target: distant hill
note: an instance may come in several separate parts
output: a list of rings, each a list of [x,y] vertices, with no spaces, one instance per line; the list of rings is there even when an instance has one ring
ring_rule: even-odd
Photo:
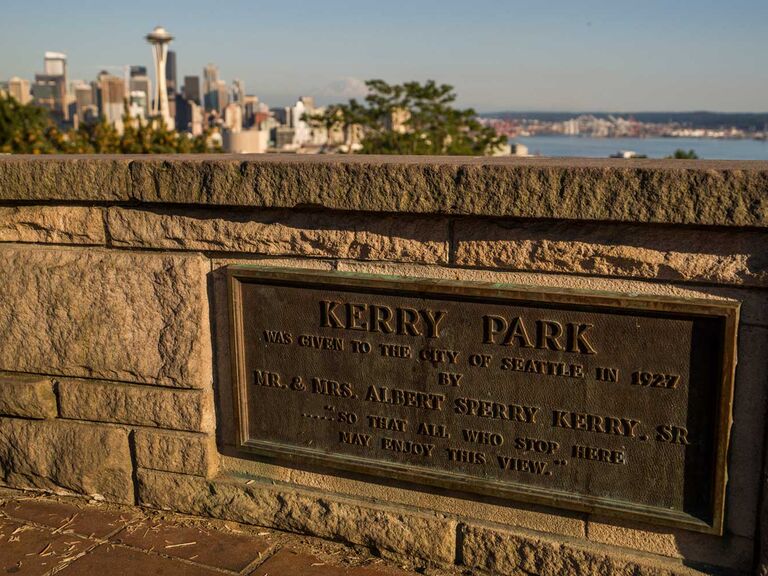
[[[561,122],[582,115],[590,115],[600,118],[616,117],[631,118],[643,123],[677,123],[688,127],[714,129],[722,127],[734,127],[749,131],[756,131],[763,130],[768,124],[768,112],[762,113],[727,113],[700,111],[686,112],[617,112],[613,113],[599,112],[522,112],[504,111],[506,112],[484,113],[480,117],[508,119],[533,119],[551,122]]]

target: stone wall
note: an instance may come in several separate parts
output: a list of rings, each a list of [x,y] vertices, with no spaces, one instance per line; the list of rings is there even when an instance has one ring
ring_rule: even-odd
[[[0,162],[0,485],[67,493],[246,522],[346,541],[425,564],[462,566],[501,574],[666,574],[767,572],[768,507],[760,502],[768,480],[763,470],[768,371],[768,164],[744,162],[533,160],[343,157],[8,157]],[[290,467],[244,455],[236,449],[229,368],[229,329],[224,267],[239,263],[657,295],[735,300],[742,303],[724,537],[718,537],[496,499],[449,492],[308,467]]]

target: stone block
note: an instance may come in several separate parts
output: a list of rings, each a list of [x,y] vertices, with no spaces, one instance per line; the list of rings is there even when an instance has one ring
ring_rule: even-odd
[[[97,207],[49,206],[19,206],[17,207],[0,207],[0,242],[13,242],[104,245],[106,240],[102,209]]]
[[[175,387],[203,388],[210,386],[211,368],[206,286],[207,263],[202,257],[190,255],[143,254],[87,248],[51,248],[11,245],[0,245],[0,334],[0,370],[110,379]]]
[[[10,487],[42,489],[57,492],[68,491],[92,496],[99,495],[110,501],[128,503],[134,503],[132,464],[127,431],[114,427],[108,427],[55,420],[40,421],[6,418],[0,418],[0,482]]]
[[[192,434],[158,431],[146,429],[137,429],[134,434],[134,442],[136,462],[139,467],[156,470],[210,477],[214,475],[218,467],[218,455],[213,435]]]
[[[55,418],[57,414],[57,404],[51,379],[41,376],[7,373],[0,373],[0,415],[42,419],[49,418]]]
[[[83,379],[59,379],[58,384],[61,415],[63,418],[156,427],[178,430],[199,431],[213,429],[213,416],[206,393],[196,390],[180,390]]]
[[[131,199],[131,180],[129,171],[130,157],[122,155],[108,157],[104,155],[93,156],[55,155],[34,156],[26,155],[11,155],[3,157],[0,163],[0,200],[47,200],[80,201],[125,201]]]
[[[455,557],[456,521],[437,514],[425,514],[405,509],[400,510],[378,505],[369,505],[321,493],[279,487],[257,481],[246,485],[246,480],[219,478],[208,481],[199,477],[143,470],[138,471],[139,503],[145,506],[270,527],[285,531],[306,533],[321,537],[341,540],[375,549],[383,555],[416,558],[435,564],[452,564]]]
[[[661,527],[653,527],[612,519],[593,517],[588,520],[587,531],[590,541],[682,559],[700,564],[745,571],[749,570],[753,567],[755,544],[754,539],[727,534],[722,537],[704,535],[688,531]]]
[[[289,208],[312,205],[340,210],[475,215],[501,217],[695,224],[700,225],[767,227],[768,203],[765,196],[768,172],[763,162],[654,160],[556,159],[377,156],[361,155],[263,155],[257,159],[236,155],[136,156],[106,157],[102,155],[73,157],[62,156],[35,158],[28,156],[0,158],[0,200],[92,200]]]
[[[497,523],[513,528],[522,528],[573,537],[585,537],[585,514],[476,495],[462,497],[424,486],[419,490],[414,490],[397,483],[364,481],[344,474],[330,475],[322,471],[295,468],[285,465],[248,459],[225,446],[221,446],[221,473],[237,477],[257,477],[277,482],[289,483],[305,489],[323,490],[346,496],[372,501],[384,501],[391,505],[435,512],[441,514]]]
[[[635,555],[623,550],[578,543],[577,541],[547,538],[530,533],[505,531],[501,529],[471,525],[462,525],[459,538],[459,556],[463,564],[473,570],[479,570],[499,575],[520,576],[532,575],[541,576],[650,576],[703,576],[710,573],[687,567],[681,563],[648,555]]]
[[[372,216],[349,213],[334,213],[311,211],[268,210],[253,212],[201,209],[174,211],[139,210],[115,207],[108,210],[108,224],[110,237],[113,245],[134,247],[252,253],[267,255],[291,255],[373,260],[410,261],[429,263],[448,263],[448,222],[444,219],[404,215],[392,216]]]
[[[536,159],[443,157],[331,156],[321,157],[271,156],[255,160],[223,155],[173,158],[145,157],[131,161],[132,194],[144,202],[196,203],[267,207],[292,207],[312,205],[341,210],[453,214],[527,218],[651,222],[765,227],[768,222],[768,204],[765,194],[768,172],[762,164],[742,162],[624,161],[620,164],[606,159]]]
[[[507,223],[458,220],[454,226],[455,263],[459,265],[506,269],[682,281],[709,282],[721,284],[768,287],[768,233],[747,231],[703,231],[686,228],[654,227],[605,223],[595,224],[582,222],[538,223]]]

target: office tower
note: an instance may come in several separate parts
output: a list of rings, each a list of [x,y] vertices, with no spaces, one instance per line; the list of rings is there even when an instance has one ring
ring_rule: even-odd
[[[221,110],[218,91],[219,80],[218,67],[213,64],[209,64],[204,68],[203,81],[203,86],[204,106],[207,111],[215,110],[219,111]]]
[[[217,84],[219,80],[218,71],[218,67],[213,64],[208,64],[204,69],[203,80],[204,78],[204,83],[203,87],[206,94],[212,91]]]
[[[223,115],[224,110],[229,104],[230,99],[229,94],[229,88],[227,84],[224,80],[219,80],[216,87],[216,90],[218,94],[217,100],[218,102],[218,107],[217,111]]]
[[[133,94],[139,92],[143,92],[144,94],[142,107],[143,111],[142,117],[147,117],[150,112],[151,97],[153,93],[151,87],[151,81],[147,74],[146,66],[131,66],[130,70],[129,85],[128,89],[131,102],[135,102],[140,96]]]
[[[245,93],[245,89],[243,81],[239,79],[234,79],[232,83],[232,103],[236,104],[242,108],[244,107]]]
[[[146,118],[148,110],[148,104],[147,93],[141,90],[137,90],[128,92],[128,113],[131,118],[135,118],[142,119]]]
[[[255,125],[256,121],[256,115],[259,111],[258,107],[259,105],[259,100],[257,96],[251,95],[245,95],[243,102],[243,124],[245,128],[249,128]]]
[[[243,125],[243,109],[235,103],[233,102],[224,107],[224,126],[230,131],[234,133],[241,132]]]
[[[113,124],[121,133],[123,128],[123,123],[122,119],[126,97],[125,82],[123,78],[111,75],[103,70],[99,75],[97,81],[97,102],[100,116],[104,118],[108,123]]]
[[[279,150],[294,148],[295,129],[291,127],[285,126],[278,126],[272,130],[272,139],[275,143],[275,147]]]
[[[152,108],[152,112],[153,116],[160,116],[163,120],[166,126],[170,129],[174,129],[174,120],[170,115],[168,96],[166,81],[166,66],[168,49],[168,45],[174,38],[162,27],[158,26],[144,38],[151,44],[155,64],[156,78],[156,88],[154,92],[154,100]]]
[[[165,71],[167,89],[169,94],[171,97],[177,93],[177,80],[176,57],[176,52],[169,50],[167,54],[167,59]]]
[[[66,67],[66,54],[54,52],[46,52],[44,56],[44,74],[35,74],[35,83],[32,92],[37,104],[50,110],[54,116],[66,122],[69,118]]]
[[[74,100],[71,106],[71,117],[76,128],[83,122],[92,122],[98,119],[99,115],[98,107],[94,95],[94,87],[84,82],[81,82],[74,85],[72,89]]]
[[[9,96],[13,98],[21,104],[26,104],[30,102],[31,96],[30,84],[28,80],[17,77],[11,77],[7,84],[7,89]]]
[[[46,52],[44,56],[44,74],[51,76],[66,76],[66,63],[67,59],[66,54],[54,52]]]
[[[178,92],[176,57],[176,52],[169,49],[166,66],[166,78],[169,107],[169,116],[175,120],[177,116],[177,100],[176,96]]]
[[[175,99],[176,101],[176,124],[178,130],[190,133],[195,136],[200,136],[203,132],[203,116],[201,106],[193,100],[177,94]]]
[[[199,105],[201,104],[200,78],[197,76],[184,76],[184,83],[183,92],[185,98],[194,102]]]

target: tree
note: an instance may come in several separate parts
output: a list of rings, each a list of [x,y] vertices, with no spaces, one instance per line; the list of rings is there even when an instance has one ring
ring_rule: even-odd
[[[667,157],[669,159],[697,159],[699,158],[693,149],[688,150],[687,152],[683,149],[677,148],[673,154]]]
[[[0,152],[11,153],[131,153],[135,154],[158,153],[181,153],[219,151],[207,145],[209,135],[207,132],[199,136],[193,136],[168,129],[161,119],[144,120],[130,117],[126,106],[123,118],[124,129],[121,133],[103,118],[95,122],[82,122],[76,130],[61,131],[53,121],[46,110],[30,104],[22,105],[13,98],[0,95]]]
[[[506,143],[506,139],[496,134],[495,130],[479,122],[473,109],[456,109],[452,105],[457,98],[452,86],[444,84],[438,85],[432,79],[423,84],[415,81],[393,86],[379,79],[366,81],[369,92],[363,103],[353,99],[347,103],[330,106],[322,117],[309,119],[317,125],[323,125],[331,131],[342,129],[347,136],[359,127],[362,134],[359,152],[373,154],[420,154],[485,155],[490,154]]]
[[[55,145],[48,136],[59,136],[53,132],[55,128],[47,113],[44,109],[30,105],[23,105],[10,96],[4,96],[0,93],[0,152],[7,153],[26,153],[37,154],[55,151]]]

